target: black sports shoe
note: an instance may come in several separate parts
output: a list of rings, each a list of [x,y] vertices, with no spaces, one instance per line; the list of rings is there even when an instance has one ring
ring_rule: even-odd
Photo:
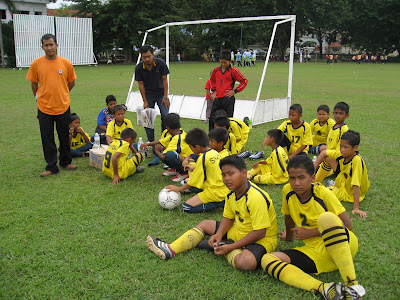
[[[240,154],[238,156],[244,159],[245,158],[246,158],[252,155],[252,151],[245,151]]]
[[[338,283],[335,282],[331,283],[323,290],[322,295],[326,300],[343,300],[344,298],[343,287],[342,283]]]
[[[168,244],[164,242],[157,238],[152,237],[154,236],[149,235],[146,240],[146,243],[150,251],[151,251],[161,258],[161,259],[166,260],[171,258],[175,256],[175,252],[170,248]]]

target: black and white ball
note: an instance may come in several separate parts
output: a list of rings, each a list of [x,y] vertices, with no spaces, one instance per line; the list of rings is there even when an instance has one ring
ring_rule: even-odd
[[[181,194],[173,191],[168,191],[165,189],[164,189],[160,191],[158,199],[159,203],[164,209],[171,210],[179,206],[181,199]]]

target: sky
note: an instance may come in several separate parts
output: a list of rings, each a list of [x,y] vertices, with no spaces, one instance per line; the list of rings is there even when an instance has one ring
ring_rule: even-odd
[[[56,0],[58,1],[55,3],[51,3],[47,4],[47,8],[50,9],[56,9],[60,8],[62,4],[66,4],[68,5],[73,3],[69,1],[60,0]]]

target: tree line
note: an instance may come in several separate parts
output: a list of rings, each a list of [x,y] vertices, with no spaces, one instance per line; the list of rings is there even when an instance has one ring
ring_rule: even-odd
[[[320,46],[324,37],[329,44],[336,41],[364,52],[387,54],[400,49],[400,1],[396,0],[256,0],[224,0],[220,1],[208,0],[148,0],[144,1],[132,0],[75,0],[73,5],[67,8],[77,10],[76,16],[85,17],[90,16],[93,20],[94,49],[96,53],[117,47],[124,47],[125,62],[129,63],[134,60],[133,46],[141,45],[144,33],[148,29],[170,22],[193,20],[278,15],[296,15],[296,40],[308,33],[318,39]],[[192,25],[185,27],[170,27],[170,45],[173,53],[185,52],[186,59],[190,58],[190,54],[199,55],[212,49],[217,53],[222,49],[234,50],[257,44],[268,46],[271,35],[273,22],[268,21],[253,22]],[[289,45],[290,35],[290,24],[279,25],[274,44],[278,56],[283,56]],[[149,33],[147,42],[162,48],[165,44],[165,29]],[[318,48],[322,56],[322,47]]]

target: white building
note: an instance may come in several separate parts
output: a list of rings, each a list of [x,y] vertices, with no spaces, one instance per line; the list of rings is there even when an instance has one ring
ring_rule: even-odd
[[[26,0],[22,1],[12,1],[14,4],[16,8],[16,12],[15,13],[23,14],[38,15],[47,15],[47,9],[46,5],[51,2],[55,2],[55,0]],[[8,9],[7,5],[2,1],[0,1],[0,9],[1,21],[4,23],[8,23],[12,18],[11,12]]]

